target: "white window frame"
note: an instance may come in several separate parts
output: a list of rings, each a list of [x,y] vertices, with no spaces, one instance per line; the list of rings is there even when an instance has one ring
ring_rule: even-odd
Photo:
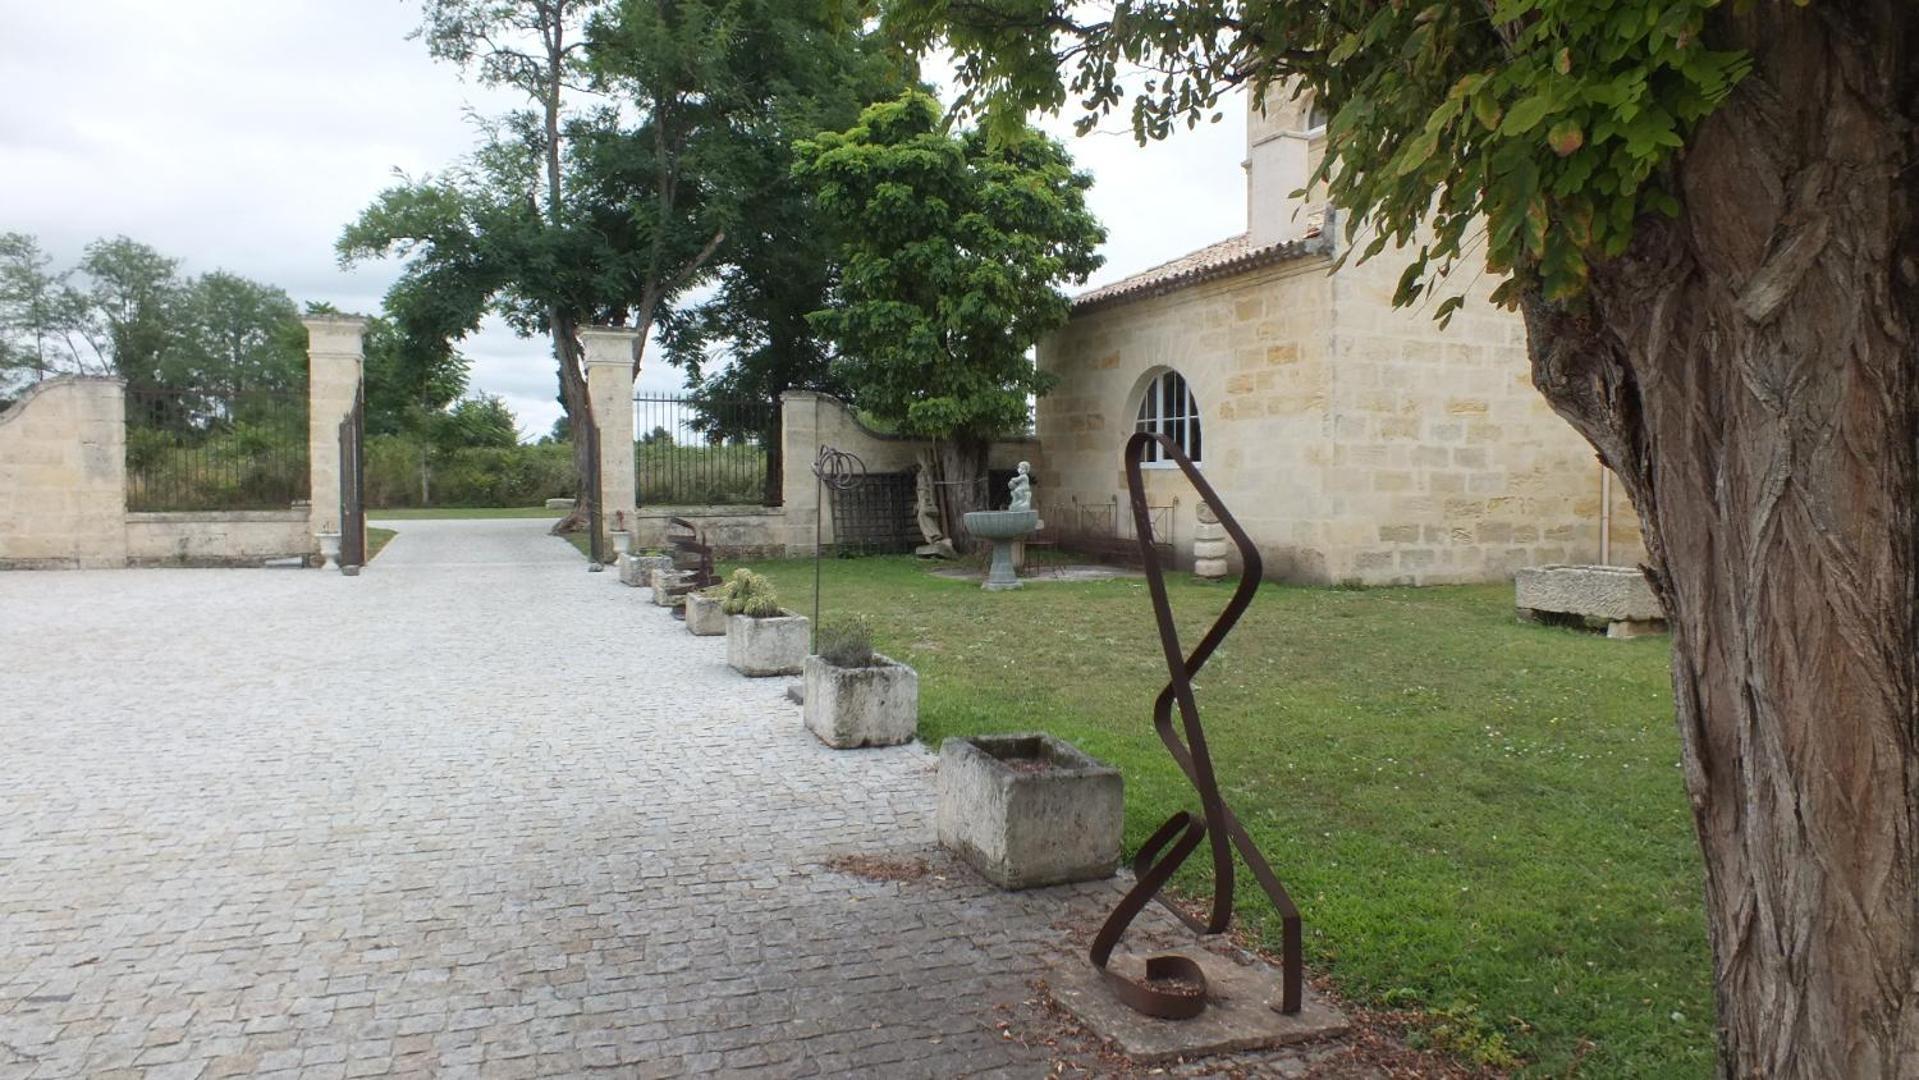
[[[1166,369],[1155,374],[1145,386],[1135,413],[1135,432],[1169,435],[1192,458],[1196,466],[1203,465],[1205,444],[1202,418],[1189,381],[1178,370]],[[1165,469],[1177,468],[1176,463],[1163,457],[1159,445],[1152,442],[1142,460],[1142,468]]]

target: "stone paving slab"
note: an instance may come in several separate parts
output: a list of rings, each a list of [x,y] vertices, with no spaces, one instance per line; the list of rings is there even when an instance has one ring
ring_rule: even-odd
[[[697,638],[530,521],[412,521],[361,577],[245,569],[0,573],[0,1080],[95,1077],[624,1076],[1045,1076],[1051,1055],[998,1029],[1048,961],[1074,949],[1064,928],[1096,922],[1117,895],[1112,882],[1003,895],[937,855],[933,838],[933,759],[919,747],[830,752],[805,731],[779,680],[744,680],[725,668],[723,641]],[[923,858],[936,872],[911,881],[868,881],[826,867],[847,852]],[[1254,1061],[1252,1071],[1295,1076],[1309,1056]]]

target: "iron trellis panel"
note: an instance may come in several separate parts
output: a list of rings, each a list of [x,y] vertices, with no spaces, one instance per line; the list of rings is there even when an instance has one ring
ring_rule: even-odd
[[[898,473],[868,473],[863,482],[845,490],[832,490],[830,496],[833,519],[835,547],[840,553],[871,554],[911,552],[922,540],[915,515],[916,479],[912,472]]]

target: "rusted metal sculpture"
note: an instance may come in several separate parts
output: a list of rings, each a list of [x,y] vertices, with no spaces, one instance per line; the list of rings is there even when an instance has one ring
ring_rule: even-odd
[[[667,541],[673,549],[675,567],[691,571],[692,577],[683,585],[683,591],[696,591],[718,584],[720,580],[715,571],[712,545],[706,543],[704,536],[693,522],[677,516],[669,517]]]
[[[1206,986],[1203,972],[1195,961],[1174,954],[1148,958],[1143,979],[1132,978],[1107,967],[1113,948],[1148,901],[1156,898],[1194,931],[1213,935],[1227,930],[1232,916],[1235,849],[1282,918],[1283,940],[1281,1013],[1298,1013],[1303,1001],[1303,972],[1301,916],[1281,882],[1221,795],[1194,696],[1192,681],[1250,605],[1262,577],[1262,562],[1256,547],[1182,449],[1165,435],[1136,433],[1125,446],[1125,465],[1132,513],[1156,621],[1170,678],[1154,702],[1154,725],[1163,743],[1199,794],[1202,810],[1199,819],[1186,811],[1177,812],[1148,839],[1135,857],[1136,884],[1122,899],[1095,937],[1089,954],[1123,1003],[1146,1015],[1175,1019],[1197,1016],[1205,1007]],[[1183,654],[1153,536],[1141,469],[1144,452],[1156,442],[1164,460],[1175,462],[1241,552],[1244,573],[1224,610],[1190,655]],[[1209,918],[1198,920],[1160,897],[1160,890],[1199,845],[1210,838],[1214,885]],[[1173,725],[1176,705],[1185,738]]]
[[[865,480],[867,471],[863,461],[855,454],[822,444],[811,467],[816,483],[815,541],[813,609],[810,625],[810,649],[817,652],[820,617],[822,537],[822,522],[828,510],[826,491],[842,492],[851,490]]]

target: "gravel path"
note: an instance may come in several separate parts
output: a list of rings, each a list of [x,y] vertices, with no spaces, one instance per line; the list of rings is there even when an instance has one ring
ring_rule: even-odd
[[[609,574],[589,574],[571,546],[527,520],[411,521],[360,578],[311,571],[167,570],[0,574],[0,1078],[468,1075],[1044,1076],[1052,1053],[1006,1033],[1042,957],[1066,949],[1064,927],[1097,917],[1114,897],[1112,884],[1001,895],[939,856],[932,837],[932,760],[919,746],[833,753],[806,733],[779,680],[745,680],[724,667],[722,639],[698,639]],[[924,861],[932,872],[913,881],[872,881],[825,865],[849,852]]]

